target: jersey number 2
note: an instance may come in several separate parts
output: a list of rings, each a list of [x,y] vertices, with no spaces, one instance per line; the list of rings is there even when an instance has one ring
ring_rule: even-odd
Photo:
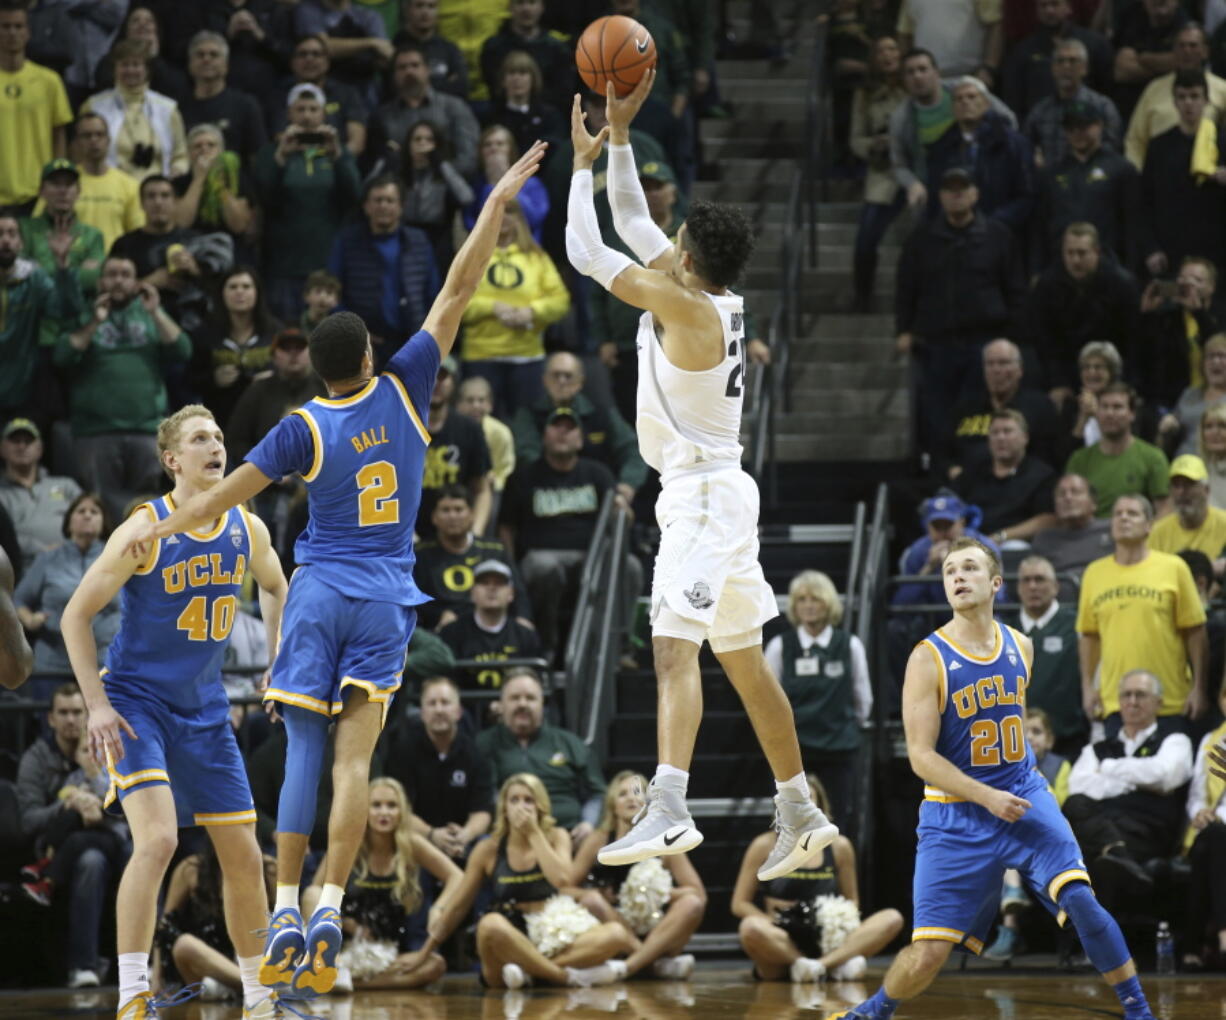
[[[742,397],[742,378],[744,374],[745,366],[744,352],[741,351],[740,362],[734,366],[729,376],[725,393],[726,397],[737,398]],[[728,357],[736,357],[740,346],[737,340],[733,340],[728,346]]]
[[[1017,716],[1009,716],[998,722],[989,718],[977,721],[970,726],[971,744],[971,765],[981,767],[1000,766],[1003,751],[1004,762],[1015,763],[1024,759],[1026,748],[1022,720]]]
[[[221,596],[213,600],[211,605],[204,595],[192,597],[179,616],[177,622],[177,629],[186,632],[189,641],[224,641],[229,634],[234,623],[236,608],[236,598],[232,595]]]
[[[398,481],[395,466],[385,460],[365,465],[356,475],[356,481],[359,488],[359,527],[399,523],[399,501],[394,496],[398,489]]]

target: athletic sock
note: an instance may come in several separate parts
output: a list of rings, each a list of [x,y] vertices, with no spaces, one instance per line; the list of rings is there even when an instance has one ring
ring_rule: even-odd
[[[324,885],[320,898],[316,907],[316,911],[325,908],[331,908],[339,912],[342,902],[344,894],[344,888],[335,884],[328,883]]]
[[[675,788],[679,785],[683,793],[688,789],[689,772],[662,763],[657,766],[653,779],[658,785]]]
[[[1132,1020],[1150,1015],[1148,1002],[1137,977],[1133,976],[1114,985],[1113,988],[1121,1004],[1124,1008],[1126,1020]]]
[[[867,1020],[890,1020],[893,1016],[900,1003],[900,1000],[889,997],[882,986],[871,998],[855,1008],[852,1015]]]
[[[238,957],[238,963],[241,977],[244,1005],[253,1006],[269,995],[269,990],[260,983],[259,974],[262,961],[262,957],[258,955],[250,957]]]
[[[781,781],[777,780],[775,782],[777,792],[788,790],[801,794],[805,800],[810,800],[810,789],[805,775],[802,771],[789,779]]]
[[[121,953],[117,958],[119,974],[119,1005],[122,1006],[138,995],[149,990],[149,953]]]
[[[284,909],[299,909],[299,884],[286,884],[278,883],[276,887],[276,896],[274,914]]]

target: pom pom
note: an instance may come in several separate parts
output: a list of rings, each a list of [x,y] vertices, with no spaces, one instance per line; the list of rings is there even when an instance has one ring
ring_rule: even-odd
[[[568,895],[556,894],[548,899],[540,911],[524,915],[529,939],[544,956],[551,957],[566,949],[582,934],[600,923],[593,915]]]
[[[821,950],[823,956],[835,950],[859,927],[861,918],[858,906],[853,902],[839,895],[824,895],[816,898],[813,902],[816,921],[821,931]]]
[[[662,918],[673,887],[672,877],[659,858],[650,858],[632,865],[618,893],[618,911],[636,934],[641,937],[651,931]]]
[[[376,977],[389,969],[398,957],[397,945],[389,941],[355,938],[346,941],[337,958],[337,964],[348,967],[355,981]]]

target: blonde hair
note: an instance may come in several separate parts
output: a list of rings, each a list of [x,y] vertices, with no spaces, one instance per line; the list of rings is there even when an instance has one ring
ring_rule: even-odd
[[[531,89],[530,96],[535,99],[541,94],[543,87],[543,76],[539,65],[531,55],[523,51],[516,50],[509,53],[504,59],[498,71],[497,86],[497,92],[505,93],[505,76],[511,72],[527,72],[531,78]]]
[[[1218,404],[1207,409],[1202,415],[1198,428],[1198,453],[1207,464],[1216,464],[1219,460],[1211,456],[1204,446],[1204,429],[1207,422],[1214,421],[1226,426],[1226,404]]]
[[[215,416],[208,408],[200,404],[190,404],[183,407],[159,423],[157,434],[157,444],[159,461],[167,475],[174,481],[174,475],[165,462],[165,453],[175,450],[179,444],[184,423],[192,417],[205,417],[216,424]]]
[[[632,770],[622,770],[613,777],[607,787],[603,802],[601,815],[597,828],[612,834],[616,829],[616,802],[618,790],[622,783],[628,779],[635,779],[639,781],[641,789],[645,795],[648,784],[647,780],[643,775]]]
[[[531,773],[522,772],[511,775],[501,786],[497,799],[494,823],[491,832],[491,838],[497,843],[507,836],[510,830],[507,818],[507,804],[510,787],[517,785],[525,787],[530,793],[537,809],[539,827],[546,835],[555,827],[556,822],[551,813],[551,802],[548,793],[539,777]]]
[[[395,849],[393,858],[395,881],[392,892],[394,897],[403,907],[407,915],[415,912],[421,904],[422,894],[419,877],[419,866],[414,853],[411,838],[411,825],[412,811],[406,791],[399,781],[391,777],[384,776],[370,780],[369,794],[379,787],[384,787],[392,791],[399,810],[399,818],[393,838]],[[370,875],[370,858],[372,851],[372,834],[368,820],[361,845],[358,850],[354,870],[358,879],[364,879]]]
[[[786,615],[793,626],[800,626],[793,604],[799,596],[806,594],[824,603],[828,610],[828,622],[833,627],[838,627],[843,618],[843,603],[833,582],[827,574],[816,570],[805,570],[793,578],[788,588],[789,602]]]
[[[813,796],[814,802],[819,809],[829,817],[831,816],[830,800],[827,792],[824,786],[816,774],[811,772],[806,774],[806,778]]]
[[[540,256],[544,254],[543,250],[533,236],[521,206],[515,199],[507,204],[504,213],[505,222],[511,225],[514,232],[513,243],[525,254]]]

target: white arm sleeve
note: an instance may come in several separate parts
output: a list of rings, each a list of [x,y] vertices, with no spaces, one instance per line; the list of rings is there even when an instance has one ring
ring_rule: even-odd
[[[615,228],[619,236],[644,265],[648,265],[673,245],[651,218],[637,170],[631,145],[610,145],[607,180],[607,188]]]
[[[565,233],[567,255],[572,265],[579,273],[593,278],[608,290],[613,281],[626,267],[634,264],[630,257],[605,245],[602,239],[594,207],[592,174],[590,170],[581,170],[573,174],[568,203],[568,217]]]

